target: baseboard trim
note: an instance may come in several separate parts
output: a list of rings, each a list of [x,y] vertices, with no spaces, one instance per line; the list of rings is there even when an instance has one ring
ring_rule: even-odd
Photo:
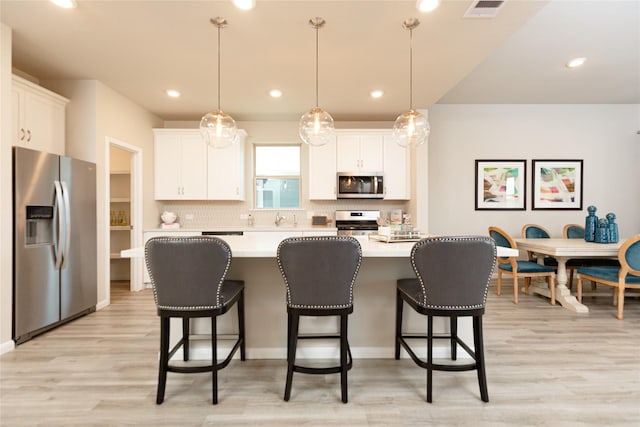
[[[0,354],[4,354],[11,351],[15,349],[15,343],[13,340],[9,340],[11,341],[4,342],[0,344]]]

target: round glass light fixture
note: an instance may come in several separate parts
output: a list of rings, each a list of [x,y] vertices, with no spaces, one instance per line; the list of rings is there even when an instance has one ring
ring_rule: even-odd
[[[227,25],[227,21],[222,17],[211,18],[210,22],[218,28],[218,107],[216,111],[207,113],[202,118],[199,127],[201,135],[208,145],[214,148],[225,148],[236,142],[237,129],[235,121],[232,117],[225,113],[220,108],[220,32],[223,27]]]
[[[308,112],[302,115],[298,127],[299,135],[303,142],[312,146],[320,146],[328,144],[335,133],[334,121],[330,114],[318,106],[318,36],[319,28],[325,24],[325,20],[320,17],[309,19],[309,24],[315,28],[316,32],[316,102],[315,107]]]
[[[331,115],[321,108],[315,107],[301,117],[299,124],[299,134],[302,140],[306,143],[313,146],[320,146],[325,145],[330,142],[335,132],[334,121]]]
[[[410,75],[409,79],[410,83],[410,97],[409,110],[397,117],[392,130],[392,136],[395,142],[401,146],[406,147],[414,148],[423,144],[428,138],[430,131],[430,127],[425,116],[413,109],[412,102],[412,70],[413,66],[412,62],[413,52],[412,46],[413,42],[412,32],[420,23],[418,19],[413,18],[403,21],[403,28],[409,30],[410,34]]]
[[[220,110],[208,113],[201,119],[200,126],[200,131],[208,145],[214,148],[225,148],[236,142],[237,130],[235,120],[229,115]]]
[[[412,109],[400,115],[396,120],[393,127],[392,135],[396,143],[404,147],[416,147],[422,145],[428,138],[430,131],[430,127],[426,117],[420,113]]]

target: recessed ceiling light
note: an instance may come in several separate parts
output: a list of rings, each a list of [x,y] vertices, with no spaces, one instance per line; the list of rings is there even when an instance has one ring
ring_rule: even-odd
[[[250,10],[254,8],[256,4],[256,0],[232,0],[232,3],[238,8],[244,10]]]
[[[577,57],[579,58],[575,58],[568,62],[566,65],[567,68],[576,68],[581,66],[585,63],[586,59],[585,57]]]
[[[179,91],[172,89],[167,89],[166,92],[167,96],[174,98],[180,97],[181,93]]]
[[[49,0],[57,6],[62,8],[69,9],[76,8],[78,3],[74,0]]]
[[[269,95],[274,98],[278,98],[282,96],[283,94],[281,90],[277,89],[273,89],[269,91]]]
[[[385,93],[381,90],[373,90],[370,92],[370,96],[373,98],[379,98],[383,96],[384,94]]]
[[[441,2],[441,0],[418,0],[416,4],[416,8],[421,12],[430,12],[438,8]]]

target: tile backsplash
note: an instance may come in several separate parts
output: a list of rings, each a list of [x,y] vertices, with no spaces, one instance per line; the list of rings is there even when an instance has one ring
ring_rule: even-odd
[[[160,222],[160,214],[164,211],[170,211],[176,213],[182,228],[204,228],[218,226],[248,226],[248,219],[242,219],[241,215],[251,214],[254,219],[254,226],[267,226],[274,225],[275,217],[278,212],[287,218],[281,225],[292,226],[295,220],[299,226],[311,226],[311,215],[325,215],[330,219],[334,220],[334,211],[339,210],[380,210],[382,216],[388,216],[389,212],[394,209],[408,210],[408,202],[397,201],[367,200],[336,200],[334,201],[305,201],[300,209],[251,209],[249,202],[191,201],[174,201],[158,202],[159,209],[158,216],[158,226]]]

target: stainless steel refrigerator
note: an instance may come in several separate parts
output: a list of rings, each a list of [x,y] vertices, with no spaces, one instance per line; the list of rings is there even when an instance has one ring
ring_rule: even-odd
[[[13,147],[14,250],[13,287],[13,340],[19,344],[60,324],[95,310],[97,299],[96,197],[96,169],[95,164],[71,158],[18,147]]]

